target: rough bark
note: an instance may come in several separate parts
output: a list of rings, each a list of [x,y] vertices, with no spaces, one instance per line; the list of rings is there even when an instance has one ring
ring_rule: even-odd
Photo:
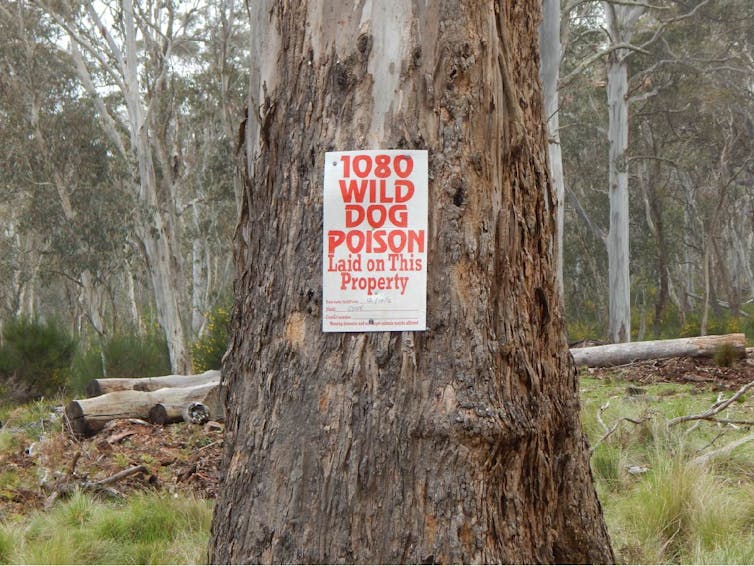
[[[507,2],[393,0],[355,4],[347,0],[305,3],[269,0],[252,3],[253,46],[247,148],[248,175],[236,241],[237,278],[232,340],[225,366],[227,378],[225,477],[213,520],[210,559],[213,563],[265,562],[346,563],[609,562],[613,557],[588,466],[588,452],[579,423],[576,379],[558,303],[551,242],[554,202],[547,172],[545,127],[538,81],[537,33],[539,1]],[[321,333],[322,170],[326,149],[428,148],[430,163],[427,332]]]
[[[162,388],[171,387],[187,387],[205,384],[211,382],[218,382],[220,378],[220,370],[209,370],[201,374],[191,375],[173,375],[154,377],[132,378],[116,378],[94,379],[87,384],[86,391],[88,397],[93,397],[117,391],[131,390],[142,391],[155,391]]]
[[[686,338],[595,346],[580,348],[570,348],[577,366],[603,367],[626,364],[642,360],[685,356],[694,357],[713,357],[723,348],[730,348],[732,356],[741,358],[746,355],[746,338],[743,333],[734,334]]]
[[[77,434],[88,435],[94,434],[100,430],[111,420],[123,418],[133,418],[148,419],[151,408],[158,404],[179,405],[185,406],[195,401],[206,405],[205,400],[215,394],[212,392],[221,386],[216,382],[190,387],[173,387],[160,389],[156,391],[137,391],[131,390],[117,391],[89,399],[73,400],[65,407],[65,416],[71,430]]]

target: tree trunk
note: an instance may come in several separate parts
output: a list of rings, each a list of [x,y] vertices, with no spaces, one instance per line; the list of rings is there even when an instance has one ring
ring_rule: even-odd
[[[185,293],[183,284],[182,257],[178,249],[174,198],[159,198],[158,180],[153,155],[156,134],[150,132],[150,124],[146,121],[149,113],[142,103],[139,81],[135,15],[132,0],[123,0],[123,14],[125,34],[124,95],[129,116],[128,123],[131,145],[137,163],[139,188],[137,192],[138,199],[143,206],[137,212],[137,232],[144,254],[153,290],[159,323],[165,333],[172,370],[177,373],[190,373],[191,365],[187,334],[181,314],[187,306],[187,300],[182,300]]]
[[[692,357],[713,357],[724,348],[730,348],[731,355],[738,358],[746,356],[746,338],[743,333],[735,334],[639,342],[624,344],[614,344],[570,349],[577,366],[604,367],[626,364],[642,360],[687,356]]]
[[[205,317],[206,305],[204,300],[206,296],[207,287],[208,283],[205,268],[205,258],[203,242],[201,235],[197,235],[193,238],[192,247],[192,318],[191,324],[193,336],[200,336],[203,332],[206,321]]]
[[[547,170],[545,125],[538,81],[537,33],[539,0],[512,2],[390,0],[355,4],[349,0],[301,3],[266,1],[252,3],[253,64],[246,143],[248,175],[236,241],[236,297],[231,345],[225,366],[228,383],[224,480],[212,523],[211,563],[265,562],[342,563],[610,562],[613,556],[589,470],[587,446],[579,424],[576,376],[565,340],[552,253],[554,199]],[[427,323],[426,332],[322,333],[322,173],[327,149],[415,148],[428,150],[430,187]]]
[[[183,273],[179,234],[179,220],[175,205],[174,183],[165,164],[165,140],[160,138],[156,130],[165,128],[169,120],[159,108],[170,95],[164,91],[165,72],[170,58],[161,48],[155,57],[145,57],[139,48],[144,46],[143,31],[157,26],[149,18],[159,18],[162,13],[159,7],[153,11],[134,9],[133,0],[122,0],[116,14],[123,31],[122,44],[100,18],[99,13],[91,3],[86,6],[85,25],[71,19],[71,13],[58,13],[48,7],[48,14],[69,33],[72,45],[71,53],[83,87],[94,101],[104,130],[126,162],[133,166],[130,185],[139,205],[135,210],[135,227],[152,285],[158,320],[166,336],[172,370],[178,373],[190,373],[191,365],[187,326],[181,315],[189,310],[189,301]],[[78,43],[102,53],[102,59],[113,63],[105,69],[100,69],[116,78],[115,83],[125,103],[126,113],[110,112],[94,83],[91,70],[77,47]],[[85,27],[92,24],[102,36],[102,41],[91,47]],[[159,66],[152,70],[157,79],[150,82],[146,59]],[[173,36],[162,38],[172,42]],[[172,5],[165,10],[173,13]]]
[[[558,287],[561,297],[564,298],[563,267],[563,245],[565,184],[559,130],[559,97],[558,92],[559,70],[561,59],[561,44],[560,33],[561,9],[559,0],[542,0],[543,17],[539,32],[541,59],[540,76],[543,91],[545,116],[547,120],[549,165],[556,202],[556,235],[555,239],[556,255],[556,268]]]
[[[626,152],[628,147],[628,100],[627,49],[617,49],[608,54],[607,75],[607,98],[609,118],[608,128],[609,150],[609,200],[610,218],[607,244],[609,281],[609,338],[616,343],[631,341],[630,282],[628,168]],[[636,21],[643,11],[642,7],[617,5],[605,2],[608,30],[612,44],[628,43],[631,39]]]

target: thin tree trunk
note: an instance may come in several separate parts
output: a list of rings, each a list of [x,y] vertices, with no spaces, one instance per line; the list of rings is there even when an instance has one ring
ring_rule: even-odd
[[[561,14],[560,0],[542,0],[543,17],[539,32],[541,61],[540,76],[542,83],[545,115],[547,120],[549,168],[556,201],[556,235],[555,239],[558,288],[562,298],[564,298],[563,275],[563,241],[564,219],[565,184],[559,130],[559,106],[558,85],[561,56],[560,24]]]
[[[704,337],[707,333],[707,328],[709,312],[711,291],[710,276],[710,264],[711,258],[710,249],[710,245],[707,241],[704,246],[703,263],[704,298],[702,319],[700,325],[700,335]]]
[[[134,275],[129,267],[127,267],[124,275],[127,279],[128,295],[128,300],[132,326],[139,332],[143,332],[145,330],[143,320],[140,314],[136,294]]]
[[[192,247],[192,334],[197,337],[202,333],[205,322],[205,306],[204,299],[206,295],[207,278],[204,270],[205,264],[205,256],[201,237],[197,236],[193,238]]]
[[[304,3],[267,0],[252,3],[253,46],[247,149],[248,176],[236,242],[236,295],[231,346],[225,365],[228,387],[223,488],[215,507],[210,554],[212,563],[266,562],[345,563],[609,562],[614,559],[589,471],[588,451],[579,423],[576,375],[565,341],[552,252],[554,196],[548,186],[545,125],[536,73],[539,0],[512,2],[394,0],[355,4],[349,0]],[[322,173],[327,149],[415,148],[429,150],[430,185],[427,332],[321,333]]]
[[[627,71],[625,63],[611,61],[608,66],[609,146],[609,184],[610,224],[607,243],[609,270],[609,335],[612,342],[629,342],[631,336],[630,303],[628,175],[625,157],[628,139],[627,84]],[[618,58],[611,55],[609,60]]]
[[[125,54],[124,73],[126,105],[128,109],[131,145],[138,165],[139,183],[138,197],[144,208],[138,215],[137,232],[142,245],[153,290],[159,322],[166,335],[172,370],[177,373],[190,373],[191,367],[187,336],[181,314],[186,305],[181,299],[185,292],[183,288],[182,259],[178,247],[174,202],[161,203],[158,197],[158,182],[154,166],[152,149],[145,109],[140,98],[134,10],[132,0],[123,0],[123,14],[125,34]]]
[[[627,50],[619,49],[608,54],[607,75],[607,84],[609,159],[609,197],[610,219],[607,244],[609,280],[609,336],[612,342],[627,342],[631,341],[629,222],[628,169],[626,154],[628,146],[628,99]],[[629,42],[633,33],[633,26],[643,10],[641,7],[616,5],[606,2],[607,21],[611,42],[617,44]]]
[[[185,306],[180,300],[183,278],[177,265],[173,247],[175,243],[170,243],[166,228],[162,225],[160,215],[156,213],[152,216],[153,223],[157,225],[154,230],[139,230],[139,236],[147,260],[148,270],[157,309],[157,317],[166,337],[172,370],[176,373],[188,374],[192,371],[187,336],[181,315]]]

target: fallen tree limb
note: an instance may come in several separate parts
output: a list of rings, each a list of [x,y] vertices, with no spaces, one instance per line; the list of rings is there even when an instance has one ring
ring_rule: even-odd
[[[64,479],[56,484],[50,495],[46,499],[44,505],[45,509],[50,509],[59,498],[69,496],[77,490],[93,492],[99,494],[103,493],[111,496],[120,495],[108,486],[132,475],[139,473],[148,474],[148,469],[143,465],[138,465],[121,471],[107,478],[95,481],[90,481],[85,478],[77,481],[73,471],[80,456],[80,452],[77,452]]]
[[[738,447],[754,440],[754,434],[750,434],[750,435],[737,439],[718,449],[701,455],[693,459],[690,463],[693,465],[702,465],[719,456],[725,456],[729,454]]]
[[[134,390],[139,391],[154,391],[164,388],[178,387],[185,388],[220,381],[220,370],[210,370],[203,373],[194,375],[171,375],[155,377],[135,378],[105,378],[93,380],[87,384],[86,389],[87,397],[94,397],[118,391]]]
[[[688,415],[677,417],[668,421],[668,426],[673,426],[684,422],[704,420],[708,420],[720,422],[726,422],[730,424],[754,424],[754,423],[743,421],[732,421],[724,419],[716,419],[714,416],[727,408],[749,390],[754,386],[754,380],[739,389],[736,393],[729,398],[725,399],[720,399],[707,410],[701,413],[693,415]]]
[[[652,359],[658,359],[687,356],[692,357],[712,357],[722,348],[731,348],[732,357],[743,357],[746,353],[746,339],[743,333],[725,335],[627,343],[579,348],[571,348],[571,353],[577,366],[598,367],[604,367],[628,364],[636,361]]]
[[[84,485],[88,487],[99,488],[116,482],[140,472],[147,473],[147,468],[143,465],[137,465],[124,470],[104,479],[92,482],[86,482]]]
[[[65,417],[71,430],[76,434],[91,435],[101,430],[109,420],[128,418],[147,419],[154,405],[163,404],[187,406],[192,402],[201,403],[208,407],[214,420],[223,420],[222,407],[217,400],[221,398],[218,391],[220,387],[218,380],[206,384],[183,388],[176,387],[160,389],[156,391],[117,391],[89,399],[73,400],[66,406]]]
[[[625,421],[635,425],[639,425],[651,419],[654,415],[646,415],[639,419],[635,419],[628,417],[622,417],[615,421],[611,427],[608,427],[604,422],[602,418],[602,414],[610,405],[610,399],[600,407],[597,416],[597,420],[604,430],[605,432],[602,437],[593,444],[590,449],[590,454],[594,453],[597,447],[610,437],[614,433],[615,433],[621,423]]]

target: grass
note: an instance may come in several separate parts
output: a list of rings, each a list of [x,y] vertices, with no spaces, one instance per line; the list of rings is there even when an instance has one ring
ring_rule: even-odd
[[[205,563],[213,502],[189,496],[148,491],[117,501],[104,501],[87,494],[75,493],[68,499],[59,501],[49,510],[17,513],[2,509],[3,500],[12,500],[18,488],[37,493],[39,489],[39,472],[44,468],[61,471],[68,462],[56,460],[64,457],[62,448],[56,451],[54,443],[63,441],[62,424],[52,408],[64,402],[55,399],[31,402],[23,406],[0,406],[0,418],[4,425],[0,432],[0,563],[21,563],[28,564],[113,563],[126,564],[159,563],[192,564]],[[43,444],[47,449],[35,465],[5,466],[4,460],[19,462],[18,457],[28,447]],[[115,453],[113,459],[122,469],[131,464],[128,456]],[[155,459],[145,453],[144,462]]]
[[[727,564],[754,563],[754,441],[701,464],[696,458],[751,433],[750,427],[704,422],[668,426],[670,418],[698,413],[712,406],[720,392],[702,391],[690,385],[663,383],[636,386],[621,369],[602,379],[593,379],[585,372],[580,379],[583,427],[593,447],[592,469],[617,557],[621,563],[706,563]],[[49,510],[0,519],[0,563],[204,563],[213,503],[193,498],[149,491],[117,503],[101,501],[79,492]],[[3,452],[17,452],[46,432],[60,426],[51,415],[52,402],[41,401],[14,408],[0,408],[0,417],[7,426],[0,431],[0,461]],[[731,405],[721,417],[754,421],[754,394]],[[16,486],[34,488],[18,471],[0,468],[0,495]],[[187,449],[194,450],[209,441],[197,430],[186,438]],[[121,468],[131,464],[128,456],[114,455]]]
[[[212,509],[211,503],[194,498],[147,493],[130,498],[123,504],[104,503],[86,494],[76,493],[69,499],[58,504],[49,512],[36,512],[31,515],[0,524],[0,563],[97,564],[120,563],[127,564],[187,564],[205,563]]]
[[[754,563],[754,442],[742,446],[729,454],[701,463],[695,458],[750,433],[746,426],[735,428],[714,423],[686,423],[670,428],[668,420],[677,416],[697,413],[712,406],[718,393],[697,391],[693,387],[674,384],[642,385],[643,395],[626,395],[632,385],[617,378],[604,381],[582,377],[582,422],[593,446],[592,469],[618,560],[623,563],[720,563]],[[754,405],[748,400],[731,406],[727,418],[754,420]],[[607,437],[604,426],[615,431]],[[627,417],[640,422],[636,424],[626,421]]]

